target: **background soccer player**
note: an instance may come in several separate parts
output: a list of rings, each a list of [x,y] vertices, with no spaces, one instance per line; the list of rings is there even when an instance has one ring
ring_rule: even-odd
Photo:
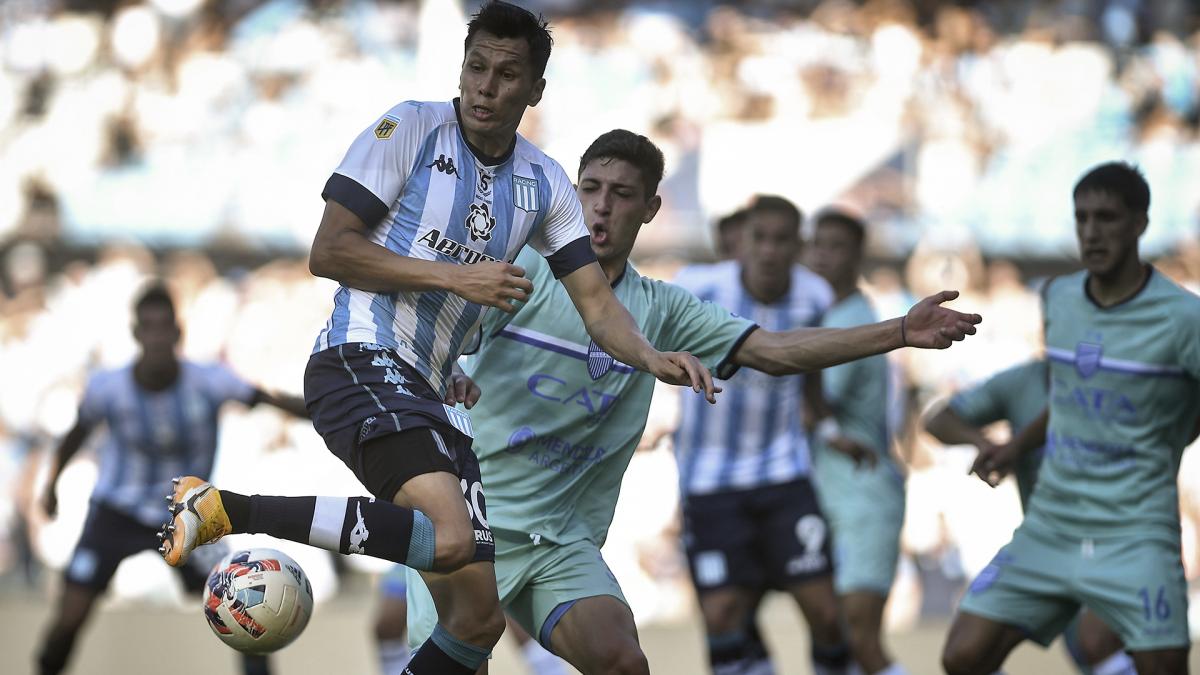
[[[493,542],[477,460],[471,448],[472,418],[452,404],[469,400],[451,370],[488,305],[506,311],[534,290],[523,269],[509,263],[526,243],[548,259],[594,340],[617,359],[672,384],[687,384],[715,402],[711,377],[693,355],[655,351],[614,295],[588,243],[587,230],[570,180],[559,165],[515,132],[526,109],[541,101],[551,41],[545,22],[524,9],[502,2],[487,2],[469,23],[459,81],[460,98],[445,102],[405,102],[395,106],[358,136],[325,187],[326,208],[311,250],[310,271],[340,282],[331,318],[317,340],[305,374],[305,398],[315,426],[329,447],[357,476],[374,498],[247,496],[216,489],[196,477],[185,477],[174,488],[174,519],[164,530],[163,556],[174,565],[183,564],[193,548],[228,533],[259,532],[336,551],[381,557],[425,572],[442,621],[406,667],[415,675],[473,673],[482,665],[505,627],[496,592]]]
[[[1004,370],[975,387],[956,393],[945,407],[932,416],[925,424],[927,431],[944,444],[971,444],[986,454],[992,452],[995,445],[984,432],[984,428],[999,421],[1008,421],[1012,434],[1017,435],[1041,416],[1047,404],[1048,369],[1044,360],[1034,360]],[[1133,666],[1131,658],[1123,652],[1120,640],[1096,615],[1085,610],[1062,632],[1068,652],[1082,672],[1117,673],[1131,672]],[[1028,502],[1037,479],[1037,472],[1042,460],[1043,448],[1039,446],[1036,450],[1024,453],[1017,462],[1014,470],[1023,512],[1028,509]]]
[[[834,413],[816,424],[813,476],[820,503],[831,528],[834,566],[834,586],[845,622],[852,657],[864,674],[900,675],[907,672],[884,651],[881,638],[883,611],[895,575],[905,506],[904,473],[891,456],[888,418],[889,402],[889,366],[885,356],[875,356],[827,369],[822,374],[824,401]],[[808,265],[831,284],[836,301],[826,312],[820,325],[835,328],[871,324],[878,320],[874,308],[858,287],[866,230],[864,222],[847,212],[830,208],[818,214],[807,254]]]
[[[1045,288],[1046,345],[1051,386],[1048,410],[1011,443],[982,450],[974,468],[990,483],[1014,465],[1020,451],[1028,451],[1045,441],[1045,454],[1025,519],[1009,542],[974,581],[962,603],[943,652],[943,665],[952,674],[990,672],[1000,667],[1011,650],[1027,636],[1047,645],[1084,604],[1118,633],[1141,674],[1186,673],[1189,645],[1186,585],[1182,563],[1176,478],[1182,449],[1195,437],[1200,405],[1200,298],[1182,289],[1140,259],[1138,243],[1148,224],[1150,189],[1137,169],[1121,162],[1094,166],[1073,187],[1076,230],[1084,271],[1052,280]]]
[[[475,447],[489,492],[489,522],[497,542],[497,578],[504,609],[543,644],[585,673],[646,673],[649,667],[639,645],[633,615],[600,553],[613,517],[622,478],[645,426],[654,380],[615,359],[589,340],[584,324],[570,313],[567,292],[551,282],[552,268],[527,249],[519,259],[538,290],[512,314],[490,313],[482,326],[480,349],[465,368],[481,387]],[[591,235],[590,244],[615,291],[653,343],[664,348],[688,348],[709,365],[731,370],[741,365],[781,372],[820,367],[902,346],[898,320],[846,331],[805,330],[784,332],[757,329],[750,320],[731,316],[727,309],[700,300],[679,287],[642,277],[627,261],[641,226],[653,219],[662,200],[655,194],[663,173],[663,156],[648,139],[622,129],[599,136],[581,157],[578,192]],[[910,344],[942,348],[972,332],[979,318],[938,307],[943,294],[921,302],[908,318]],[[411,643],[434,630],[431,600],[415,574],[409,573]]]
[[[675,437],[684,517],[684,542],[708,637],[710,661],[715,673],[741,672],[767,659],[750,632],[762,588],[785,590],[796,600],[810,627],[814,667],[819,672],[842,672],[850,657],[842,634],[831,577],[828,529],[809,479],[811,464],[807,436],[798,413],[822,394],[817,376],[795,375],[776,377],[762,371],[748,371],[723,384],[730,404],[709,411],[684,403]],[[715,302],[769,330],[782,331],[816,326],[833,301],[833,291],[823,278],[795,262],[801,249],[801,214],[795,206],[781,197],[760,196],[747,209],[734,259],[713,266],[704,274],[688,273],[675,280],[701,299]]]
[[[37,657],[40,674],[60,673],[68,662],[78,635],[123,559],[158,546],[155,532],[163,517],[162,494],[171,477],[183,473],[208,476],[216,453],[218,412],[224,403],[233,400],[252,406],[262,401],[301,417],[308,417],[300,398],[269,394],[241,380],[224,366],[181,361],[176,352],[181,336],[172,299],[165,286],[151,285],[135,300],[133,333],[141,352],[131,365],[93,374],[86,387],[75,424],[58,446],[42,502],[51,518],[58,512],[55,485],[64,468],[94,431],[103,427],[107,432],[99,449],[99,473],[83,531],[65,571],[61,595]],[[178,570],[188,592],[201,592],[211,566],[225,553],[224,547],[215,547]],[[246,673],[267,672],[266,657],[243,657]]]

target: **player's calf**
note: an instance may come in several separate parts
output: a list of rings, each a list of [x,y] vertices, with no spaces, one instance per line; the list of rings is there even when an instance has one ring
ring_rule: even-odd
[[[1188,671],[1188,664],[1187,660],[1188,648],[1182,648],[1140,651],[1131,653],[1138,675],[1185,675]]]

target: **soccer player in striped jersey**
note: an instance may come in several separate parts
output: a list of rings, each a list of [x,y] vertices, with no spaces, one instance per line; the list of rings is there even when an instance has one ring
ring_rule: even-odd
[[[485,393],[478,403],[475,447],[489,492],[488,518],[497,543],[496,570],[502,605],[533,637],[584,673],[648,673],[631,610],[600,552],[612,520],[622,477],[645,427],[655,381],[609,354],[589,337],[583,322],[569,311],[571,300],[564,289],[550,282],[554,270],[529,249],[519,259],[538,289],[512,314],[491,313],[484,321],[480,347],[464,367]],[[825,366],[903,346],[899,319],[841,332],[815,328],[784,332],[759,329],[750,319],[733,316],[723,307],[703,301],[678,286],[644,278],[627,262],[641,226],[653,219],[662,201],[655,193],[663,172],[663,155],[646,137],[617,129],[598,137],[581,158],[577,189],[591,234],[591,245],[614,291],[652,343],[663,349],[687,349],[727,375],[741,365],[781,373]],[[950,293],[923,300],[907,318],[909,344],[942,348],[972,332],[979,319],[937,306]],[[416,573],[408,572],[410,643],[417,643],[434,630],[433,601]]]
[[[814,668],[820,673],[842,673],[851,658],[842,633],[832,580],[828,530],[810,481],[810,451],[800,412],[822,395],[817,375],[781,374],[778,369],[750,370],[722,383],[728,403],[708,411],[684,402],[675,439],[684,517],[684,541],[708,636],[710,661],[715,674],[756,672],[769,667],[769,658],[751,634],[759,596],[764,588],[784,590],[796,600],[809,626]],[[734,259],[711,266],[704,275],[692,271],[675,281],[701,299],[719,304],[773,332],[817,327],[834,298],[828,282],[795,261],[801,249],[801,213],[791,202],[776,196],[760,196],[748,207]]]
[[[1044,289],[1045,337],[1050,384],[1048,409],[1010,443],[981,450],[973,469],[992,485],[1026,453],[1045,443],[1044,457],[1024,520],[1008,543],[972,583],[948,636],[942,662],[948,673],[988,673],[999,668],[1013,648],[1027,637],[1046,645],[1084,605],[1118,633],[1141,675],[1186,673],[1190,643],[1176,480],[1181,453],[1197,433],[1200,416],[1200,297],[1180,288],[1140,258],[1138,241],[1148,225],[1150,190],[1139,171],[1126,163],[1107,163],[1090,169],[1073,188],[1074,217],[1084,271],[1051,280]]]
[[[164,485],[182,472],[206,477],[212,469],[217,443],[217,422],[221,405],[230,400],[253,406],[262,401],[298,416],[308,417],[300,398],[270,394],[242,380],[222,365],[196,363],[179,359],[175,350],[181,337],[171,296],[162,285],[151,285],[135,301],[133,334],[142,351],[132,365],[93,374],[86,386],[75,424],[58,446],[42,502],[51,518],[57,513],[56,482],[67,464],[94,431],[104,428],[106,432],[98,448],[99,475],[92,494],[86,524],[65,571],[61,594],[48,630],[37,655],[39,674],[60,673],[66,666],[78,634],[124,558],[159,546],[154,534],[162,518]],[[224,547],[215,547],[179,570],[187,591],[201,592],[210,567],[225,553]],[[266,657],[244,657],[246,673],[266,672]]]
[[[889,412],[890,370],[885,356],[874,356],[826,369],[822,374],[823,398],[832,414],[817,422],[814,438],[814,481],[821,506],[831,528],[835,587],[848,635],[852,658],[866,675],[903,675],[906,671],[888,656],[880,639],[884,608],[895,575],[905,503],[904,472],[890,454]],[[827,209],[816,215],[814,235],[807,252],[809,263],[833,288],[835,303],[824,314],[821,325],[830,329],[870,324],[878,320],[873,306],[857,287],[867,228],[861,219],[841,209]]]
[[[986,453],[995,445],[984,432],[987,426],[1000,421],[1008,421],[1012,434],[1018,434],[1039,418],[1047,404],[1048,371],[1045,360],[1039,359],[1019,364],[994,375],[983,383],[955,394],[946,406],[930,417],[925,424],[927,431],[943,443],[972,445]],[[1093,613],[1084,609],[1063,632],[1064,643],[1071,658],[1082,673],[1127,673],[1132,667],[1132,660],[1123,651],[1120,639]],[[1014,468],[1022,510],[1027,511],[1042,459],[1043,447],[1021,456]]]
[[[597,344],[624,363],[673,384],[688,385],[716,402],[710,373],[690,354],[655,350],[614,295],[588,243],[588,233],[570,179],[558,164],[516,133],[525,109],[540,102],[551,42],[544,20],[513,4],[486,2],[469,23],[459,81],[460,98],[445,102],[401,102],[360,133],[325,186],[326,207],[311,250],[310,270],[340,283],[330,321],[318,337],[305,374],[305,398],[317,431],[374,496],[357,498],[249,496],[218,490],[198,478],[185,477],[175,485],[173,521],[164,528],[162,554],[171,564],[182,564],[194,548],[231,532],[260,532],[341,552],[377,556],[424,571],[443,622],[414,654],[407,667],[413,675],[475,673],[505,628],[496,591],[493,542],[477,460],[471,448],[472,420],[455,402],[474,403],[452,368],[488,306],[507,313],[534,289],[522,268],[511,263],[526,244],[545,257]]]

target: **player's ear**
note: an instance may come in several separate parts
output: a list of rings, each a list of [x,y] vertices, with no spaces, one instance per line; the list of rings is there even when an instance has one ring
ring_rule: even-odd
[[[647,203],[646,209],[642,221],[643,224],[649,223],[654,218],[661,207],[662,203],[661,197],[656,194]]]
[[[528,104],[529,107],[534,107],[539,103],[543,96],[546,80],[544,77],[539,79],[534,83]]]

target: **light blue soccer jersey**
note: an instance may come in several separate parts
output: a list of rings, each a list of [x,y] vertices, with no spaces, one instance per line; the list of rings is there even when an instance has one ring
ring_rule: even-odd
[[[526,243],[548,258],[557,278],[595,259],[587,239],[588,233],[572,183],[561,166],[519,135],[505,156],[490,159],[473,149],[462,133],[455,102],[405,102],[395,106],[358,136],[328,182],[322,195],[352,210],[370,229],[371,241],[401,256],[469,265],[488,260],[512,261]],[[317,340],[313,352],[349,342],[375,343],[396,350],[440,393],[453,363],[473,336],[483,308],[445,291],[378,293],[343,286],[335,293],[333,314]]]
[[[182,361],[178,378],[174,386],[159,392],[148,392],[135,383],[132,366],[95,373],[89,380],[79,410],[79,421],[89,427],[106,426],[98,451],[99,473],[91,500],[122,512],[149,526],[160,526],[164,517],[163,497],[169,490],[171,478],[182,475],[210,476],[217,445],[217,418],[220,405],[231,400],[249,403],[257,390],[221,365],[203,365]]]
[[[724,390],[716,407],[692,399],[684,402],[674,441],[683,495],[749,489],[763,485],[783,483],[809,474],[811,467],[810,448],[801,422],[804,375],[774,376],[746,368],[735,377],[718,382]],[[675,281],[699,298],[720,305],[768,330],[781,331],[818,325],[833,300],[832,288],[822,278],[800,265],[795,266],[787,296],[768,306],[757,302],[746,292],[740,278],[740,264],[732,261],[683,269]]]
[[[510,315],[491,308],[484,320],[482,346],[464,367],[482,389],[482,397],[471,413],[475,423],[475,448],[487,497],[488,521],[493,530],[535,535],[560,545],[585,540],[602,546],[612,519],[624,473],[644,430],[655,382],[654,376],[614,360],[591,341],[563,286],[554,282],[550,266],[531,251],[522,252],[516,262],[525,268],[536,289],[528,301]],[[750,321],[731,316],[727,309],[702,301],[677,286],[642,277],[629,264],[613,290],[651,344],[661,351],[689,351],[711,369],[730,365],[730,354],[754,326]],[[683,399],[705,399],[689,389],[682,390]]]
[[[1028,524],[1077,537],[1139,536],[1178,544],[1180,532],[1176,478],[1183,449],[1193,436],[1200,413],[1200,299],[1151,268],[1146,284],[1134,297],[1111,307],[1099,307],[1086,292],[1087,273],[1081,272],[1053,280],[1045,289],[1046,340],[1050,377],[1050,416],[1045,455],[1026,518]]]

